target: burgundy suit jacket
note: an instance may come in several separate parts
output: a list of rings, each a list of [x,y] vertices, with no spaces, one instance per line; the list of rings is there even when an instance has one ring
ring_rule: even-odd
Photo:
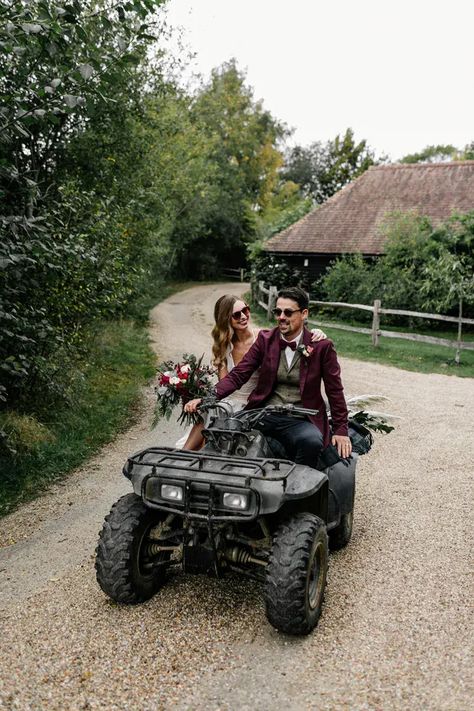
[[[309,356],[301,355],[300,362],[300,387],[302,407],[318,409],[318,414],[309,418],[322,432],[325,447],[329,444],[330,436],[329,424],[325,405],[321,391],[321,382],[323,381],[330,406],[332,418],[332,434],[348,435],[348,414],[340,374],[340,368],[332,341],[327,339],[311,343],[312,333],[304,328],[302,343],[312,346],[313,350]],[[261,370],[257,384],[250,396],[245,409],[251,409],[262,407],[274,389],[280,359],[280,334],[278,328],[260,331],[256,341],[238,365],[233,368],[224,378],[217,383],[215,390],[218,400],[226,397],[244,384],[260,366]]]

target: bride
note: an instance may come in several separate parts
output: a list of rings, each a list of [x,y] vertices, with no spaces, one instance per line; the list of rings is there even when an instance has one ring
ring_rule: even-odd
[[[218,299],[214,308],[214,316],[215,324],[211,333],[213,339],[212,352],[213,357],[212,361],[217,370],[217,375],[219,380],[225,377],[231,369],[239,363],[254,343],[261,329],[252,326],[250,319],[250,307],[238,297],[230,294],[225,294]],[[231,405],[234,412],[241,410],[247,403],[248,397],[256,385],[258,378],[257,370],[244,385],[224,401]],[[197,423],[176,443],[176,447],[191,450],[199,450],[205,441],[202,435],[204,423]],[[312,342],[327,338],[325,333],[319,329],[313,329]]]

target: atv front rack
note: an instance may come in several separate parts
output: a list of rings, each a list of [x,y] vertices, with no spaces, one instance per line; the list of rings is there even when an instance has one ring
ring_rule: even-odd
[[[252,479],[264,479],[268,481],[281,481],[285,491],[287,478],[295,467],[295,463],[288,460],[276,459],[253,459],[234,456],[227,456],[201,451],[178,450],[165,447],[151,447],[128,458],[123,470],[124,475],[130,480],[134,466],[148,467],[155,471],[159,468],[179,471],[183,473],[215,475],[219,473],[245,479],[245,486],[250,486]]]

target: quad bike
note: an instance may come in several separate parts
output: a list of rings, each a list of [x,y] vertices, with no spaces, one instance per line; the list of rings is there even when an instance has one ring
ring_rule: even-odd
[[[358,454],[369,450],[373,439],[369,431],[354,423],[350,430],[354,451],[348,460],[324,458],[313,468],[290,461],[277,441],[264,437],[257,425],[267,412],[281,412],[299,417],[315,414],[315,410],[288,405],[241,411],[233,416],[215,401],[206,405],[216,414],[204,432],[206,443],[200,451],[186,451],[165,447],[152,447],[136,453],[127,460],[122,473],[131,481],[134,492],[124,496],[115,503],[105,520],[96,551],[97,580],[103,591],[117,602],[135,604],[151,598],[165,582],[168,567],[179,564],[186,573],[205,573],[219,576],[229,570],[249,575],[263,582],[267,618],[274,627],[282,632],[299,635],[310,633],[317,623],[321,612],[328,565],[328,547],[341,548],[348,543],[352,532],[356,466]]]

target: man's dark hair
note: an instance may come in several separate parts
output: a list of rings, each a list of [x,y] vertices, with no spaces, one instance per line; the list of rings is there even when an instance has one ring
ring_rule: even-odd
[[[277,298],[283,298],[290,299],[298,303],[298,305],[301,310],[308,309],[309,305],[309,300],[307,292],[300,287],[290,287],[279,290]]]

